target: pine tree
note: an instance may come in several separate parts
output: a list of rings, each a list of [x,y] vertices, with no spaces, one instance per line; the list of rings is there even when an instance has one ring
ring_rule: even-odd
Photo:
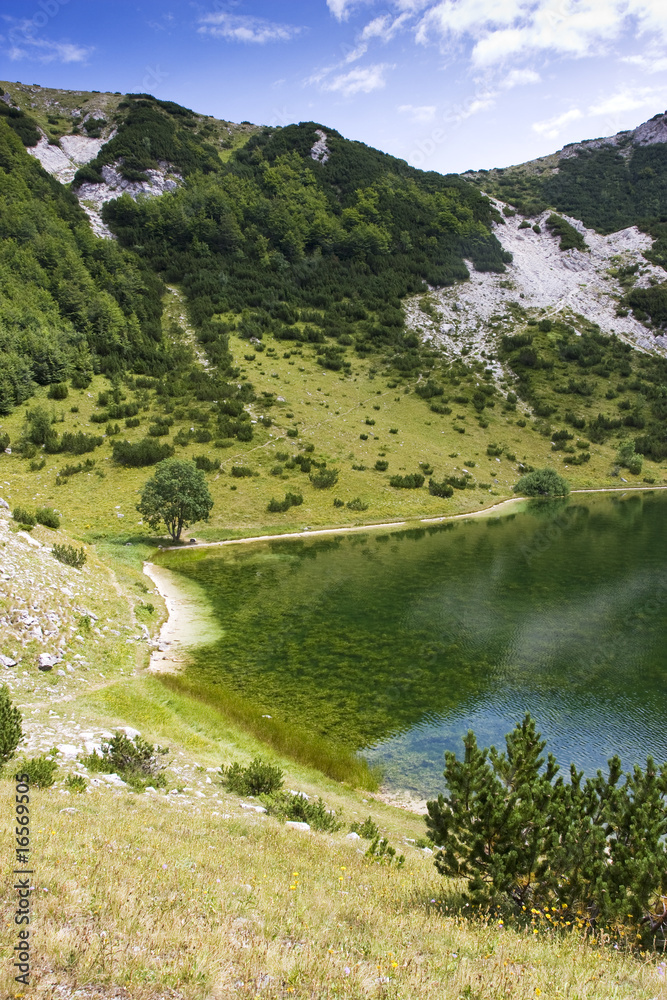
[[[6,685],[1,685],[0,690],[0,765],[4,765],[12,758],[23,735],[21,723],[22,719],[20,711],[12,704],[9,691]]]

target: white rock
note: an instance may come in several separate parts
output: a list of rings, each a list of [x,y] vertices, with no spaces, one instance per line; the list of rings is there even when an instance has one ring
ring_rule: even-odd
[[[41,671],[50,671],[59,660],[51,654],[45,653],[40,653],[38,659],[38,666]]]
[[[260,805],[256,805],[241,803],[240,805],[242,809],[249,811],[253,811],[257,813],[265,813],[267,812],[266,808]]]
[[[358,833],[354,832],[351,832],[347,834],[345,839],[352,841],[358,841],[362,839]]]
[[[62,809],[61,808],[60,813],[75,814],[79,812],[78,808],[72,807],[66,807]]]
[[[304,822],[290,821],[285,822],[285,827],[296,830],[305,832],[310,830],[310,825]]]
[[[128,738],[133,739],[136,737],[141,735],[139,731],[133,728],[128,726],[129,727],[120,727],[120,731],[124,733]]]
[[[116,787],[127,787],[127,783],[117,774],[114,773],[110,774],[106,774],[102,776],[104,781]]]
[[[17,665],[17,661],[14,660],[7,656],[0,654],[0,664],[8,668],[13,667]]]
[[[41,548],[40,542],[24,531],[17,532],[17,536],[29,543],[32,547],[37,548]]]
[[[0,509],[9,509],[9,504],[4,499],[0,498]]]
[[[70,744],[63,744],[56,747],[64,757],[68,759],[75,759],[79,753],[79,749],[77,746]]]

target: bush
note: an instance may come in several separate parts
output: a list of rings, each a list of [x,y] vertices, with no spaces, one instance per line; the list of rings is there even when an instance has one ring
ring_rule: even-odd
[[[87,788],[87,784],[86,780],[82,775],[74,774],[69,774],[66,779],[65,784],[67,789],[72,792],[79,793],[84,793]]]
[[[133,467],[142,467],[156,464],[174,455],[174,448],[166,444],[161,444],[149,438],[145,438],[134,444],[127,441],[113,443],[113,460],[120,464]]]
[[[362,499],[358,497],[346,503],[347,508],[352,511],[364,511],[368,509],[369,505],[361,500]]]
[[[49,399],[56,400],[63,400],[67,398],[69,394],[67,383],[62,383],[55,383],[50,386],[47,395]]]
[[[420,473],[406,474],[405,476],[397,475],[391,476],[389,482],[392,487],[406,489],[417,489],[423,486],[426,477]]]
[[[341,499],[336,497],[333,501],[333,506],[336,508],[341,508],[345,506],[345,502]]]
[[[12,515],[14,520],[22,526],[29,529],[35,526],[37,517],[25,508],[20,506],[14,508]]]
[[[379,837],[380,831],[377,825],[370,816],[362,822],[358,821],[353,822],[350,826],[350,832],[354,832],[365,839],[372,841]]]
[[[428,488],[431,495],[443,498],[451,498],[453,494],[454,490],[452,485],[445,481],[439,483],[430,478]]]
[[[59,528],[61,523],[59,515],[52,508],[44,507],[36,510],[35,518],[38,523],[44,526],[55,530]]]
[[[388,468],[388,461],[384,460],[378,459],[375,464],[374,468],[378,471],[385,472]]]
[[[223,783],[229,791],[242,796],[250,795],[271,794],[282,788],[283,782],[283,771],[277,766],[271,764],[260,757],[255,757],[246,768],[235,762],[228,767],[221,767],[219,772]]]
[[[242,466],[232,466],[230,473],[232,477],[239,478],[247,478],[253,476],[253,471],[250,467]]]
[[[0,688],[0,767],[5,765],[14,755],[17,747],[23,736],[22,729],[22,714],[12,703],[8,687],[3,684]]]
[[[444,773],[447,791],[428,803],[426,822],[432,842],[443,845],[433,859],[440,874],[467,881],[466,897],[471,903],[506,902],[518,909],[552,907],[591,926],[634,925],[638,940],[650,940],[662,924],[664,898],[667,888],[667,817],[663,803],[667,790],[667,766],[658,769],[649,756],[644,771],[638,766],[624,776],[618,756],[609,759],[607,776],[600,772],[585,780],[572,764],[569,783],[558,776],[559,768],[553,755],[543,756],[545,744],[529,715],[505,737],[506,751],[480,749],[471,730],[464,739],[465,755],[461,761],[449,750]]]
[[[637,475],[642,471],[643,461],[642,455],[636,453],[634,441],[626,439],[620,443],[617,453],[617,461],[620,466],[626,469],[633,475]]]
[[[29,786],[36,786],[42,789],[49,788],[54,784],[56,771],[58,770],[58,764],[53,755],[53,750],[50,755],[44,755],[30,759],[22,759],[16,762],[16,775],[26,775]]]
[[[138,735],[131,739],[125,733],[117,732],[112,738],[102,742],[100,754],[94,752],[82,758],[82,762],[89,770],[105,773],[117,773],[130,784],[139,789],[151,783],[156,787],[164,786],[165,782],[163,757],[170,751],[158,745],[153,745]]]
[[[294,506],[298,506],[303,504],[303,495],[289,492],[285,496],[285,500],[281,501],[272,498],[269,502],[267,509],[268,512],[285,512]]]
[[[313,486],[318,489],[324,489],[333,487],[337,483],[339,475],[339,471],[335,469],[321,469],[319,472],[310,474],[310,480]]]
[[[396,868],[401,868],[406,860],[403,854],[397,855],[396,849],[390,845],[386,838],[382,838],[378,835],[373,840],[366,853],[366,857],[379,864],[390,866],[395,864]]]
[[[551,468],[543,468],[529,473],[521,477],[514,487],[514,492],[528,497],[567,496],[570,491],[567,481]]]
[[[316,802],[311,803],[305,795],[301,793],[280,792],[262,799],[269,813],[283,820],[308,823],[313,829],[333,833],[341,829],[343,825],[339,819],[339,813],[327,809],[326,805],[319,796]]]
[[[581,251],[585,251],[589,249],[582,234],[574,227],[564,219],[556,214],[552,213],[546,221],[547,228],[556,236],[560,237],[560,250],[563,251],[571,249],[576,249]]]
[[[205,472],[212,472],[219,469],[219,462],[211,459],[204,455],[195,456],[193,460],[197,468]]]
[[[63,545],[55,544],[52,549],[52,553],[54,557],[64,564],[80,570],[85,565],[87,558],[84,548],[77,549],[70,545]]]

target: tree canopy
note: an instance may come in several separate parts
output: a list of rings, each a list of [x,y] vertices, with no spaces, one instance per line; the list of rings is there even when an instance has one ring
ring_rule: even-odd
[[[534,497],[560,497],[568,495],[570,491],[567,481],[552,468],[548,467],[525,474],[520,478],[514,487],[514,492],[523,496]]]
[[[159,463],[153,476],[144,486],[137,509],[153,530],[158,530],[163,522],[174,541],[180,540],[182,530],[195,522],[208,520],[213,503],[204,474],[193,461],[169,458]]]

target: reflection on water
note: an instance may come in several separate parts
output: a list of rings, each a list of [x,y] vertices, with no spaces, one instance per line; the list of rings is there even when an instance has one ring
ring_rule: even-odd
[[[619,751],[626,765],[650,754],[667,760],[667,672],[664,665],[667,646],[667,498],[659,494],[628,495],[532,505],[525,513],[495,519],[463,521],[416,530],[274,543],[180,554],[168,564],[200,582],[207,590],[226,633],[220,641],[197,653],[193,668],[204,680],[231,686],[267,711],[362,752],[372,762],[382,763],[389,784],[431,794],[439,789],[445,749],[458,749],[465,730],[474,728],[482,743],[496,742],[529,710],[562,764],[572,760],[589,770],[604,764],[610,753]]]

